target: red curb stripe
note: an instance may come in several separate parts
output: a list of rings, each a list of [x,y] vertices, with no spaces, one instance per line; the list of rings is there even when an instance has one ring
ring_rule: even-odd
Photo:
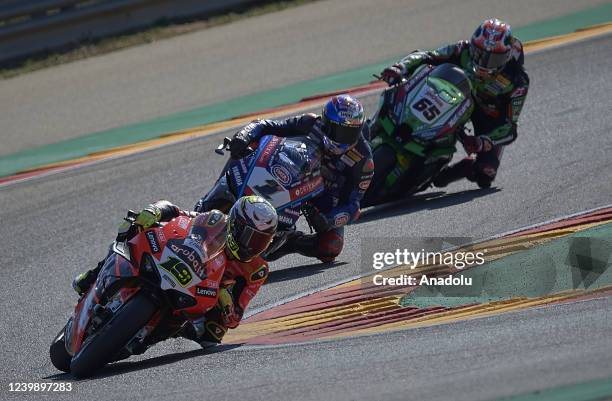
[[[458,310],[469,307],[474,305],[463,305],[456,308],[433,307],[424,309],[399,307],[394,314],[380,315],[372,319],[371,314],[338,321],[334,324],[327,324],[327,327],[323,327],[312,329],[318,326],[309,326],[302,328],[283,331],[255,337],[249,339],[243,342],[249,344],[276,344],[293,343],[320,339],[326,337],[354,331],[360,329],[364,329],[379,326],[385,324],[403,321],[407,321],[452,310]]]
[[[548,231],[572,227],[578,225],[600,222],[608,220],[612,220],[612,208],[608,208],[600,210],[594,212],[560,221],[551,223],[543,226],[525,230],[510,235],[507,237],[514,237],[545,232]]]
[[[361,283],[339,288],[333,288],[318,292],[298,299],[257,314],[244,321],[255,322],[273,318],[277,318],[299,313],[312,312],[325,308],[337,307],[389,296],[405,295],[417,287],[399,287],[377,286],[370,282],[366,283]],[[442,268],[437,270],[429,271],[427,275],[434,276],[448,274],[449,270]],[[414,276],[418,278],[422,275],[419,274]]]
[[[79,161],[80,162],[68,163],[61,166],[43,167],[10,176],[0,177],[0,184],[2,184],[14,181],[35,177],[46,173],[64,170],[84,163]]]
[[[407,287],[396,289],[388,287],[376,287],[379,291],[371,290],[366,290],[360,285],[346,287],[351,291],[339,291],[332,294],[321,292],[307,296],[266,311],[257,314],[246,320],[252,322],[264,320],[272,318],[278,318],[295,314],[309,312],[314,312],[325,308],[340,307],[390,296],[404,294],[410,291],[413,287]]]

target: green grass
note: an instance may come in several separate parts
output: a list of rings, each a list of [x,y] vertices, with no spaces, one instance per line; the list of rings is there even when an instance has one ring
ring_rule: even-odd
[[[138,31],[112,36],[95,40],[84,41],[68,49],[38,54],[9,65],[0,67],[0,79],[6,79],[30,72],[103,54],[130,47],[149,43],[180,35],[194,32],[237,21],[242,19],[280,11],[319,0],[280,0],[253,6],[240,11],[223,14],[204,19],[194,20],[183,22],[175,22],[161,21],[154,25]]]

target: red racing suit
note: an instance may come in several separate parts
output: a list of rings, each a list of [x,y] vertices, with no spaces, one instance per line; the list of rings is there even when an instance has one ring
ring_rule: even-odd
[[[216,307],[200,316],[188,316],[194,324],[193,331],[189,330],[184,336],[200,343],[203,341],[219,343],[229,328],[236,328],[239,324],[247,307],[267,278],[269,270],[267,262],[259,255],[248,262],[244,262],[234,259],[230,252],[224,251],[224,272],[218,302]],[[193,217],[203,214],[222,213],[216,209],[205,213],[182,211],[175,205],[167,201],[161,200],[148,207],[160,210],[160,222],[169,221],[181,215]],[[199,318],[203,318],[203,327],[198,327]],[[219,229],[225,231],[225,222]],[[227,220],[228,216],[224,215],[223,219]]]

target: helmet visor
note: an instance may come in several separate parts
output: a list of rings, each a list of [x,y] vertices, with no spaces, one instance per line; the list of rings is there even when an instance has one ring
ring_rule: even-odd
[[[255,229],[249,226],[242,226],[238,224],[234,224],[231,228],[232,236],[237,243],[238,247],[237,254],[241,261],[249,261],[267,249],[273,238],[273,234],[262,232]]]
[[[493,72],[500,70],[506,65],[508,58],[508,52],[500,53],[495,53],[483,50],[477,47],[478,46],[471,45],[470,48],[472,59],[476,67]]]
[[[361,126],[343,126],[336,124],[328,123],[327,136],[334,142],[341,145],[353,145],[357,142],[359,135],[361,131]]]

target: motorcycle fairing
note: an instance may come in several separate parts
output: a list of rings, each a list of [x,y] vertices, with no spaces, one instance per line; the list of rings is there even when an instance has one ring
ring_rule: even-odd
[[[251,156],[234,162],[230,165],[228,177],[233,187],[237,189],[237,198],[246,195],[258,195],[263,197],[267,200],[276,208],[279,215],[279,221],[285,226],[293,226],[299,218],[299,208],[305,202],[320,194],[324,189],[323,181],[318,171],[320,156],[313,151],[317,147],[307,147],[303,142],[305,138],[284,138],[268,135],[260,140],[257,152]],[[243,167],[248,166],[248,171]]]
[[[140,233],[126,243],[115,243],[100,270],[94,288],[87,292],[77,303],[74,313],[65,328],[65,341],[67,353],[74,356],[82,347],[87,329],[92,320],[94,307],[110,295],[122,304],[126,302],[140,290],[140,282],[118,288],[116,293],[113,289],[117,283],[141,276],[141,268],[150,271],[157,269],[161,289],[168,292],[168,298],[179,301],[173,304],[175,315],[182,312],[197,315],[214,307],[217,303],[219,286],[224,272],[225,260],[221,238],[227,223],[223,218],[204,222],[196,227],[193,220],[206,217],[202,215],[195,219],[180,216],[163,225]],[[183,245],[193,240],[196,234],[204,243],[200,262],[205,266],[204,271],[196,271],[193,264],[188,263],[190,259],[185,260]],[[152,236],[148,233],[154,233],[158,242],[153,247],[151,240]],[[176,306],[180,301],[186,306],[180,308]],[[155,246],[159,246],[159,251],[154,253]],[[205,231],[195,229],[206,227]]]

